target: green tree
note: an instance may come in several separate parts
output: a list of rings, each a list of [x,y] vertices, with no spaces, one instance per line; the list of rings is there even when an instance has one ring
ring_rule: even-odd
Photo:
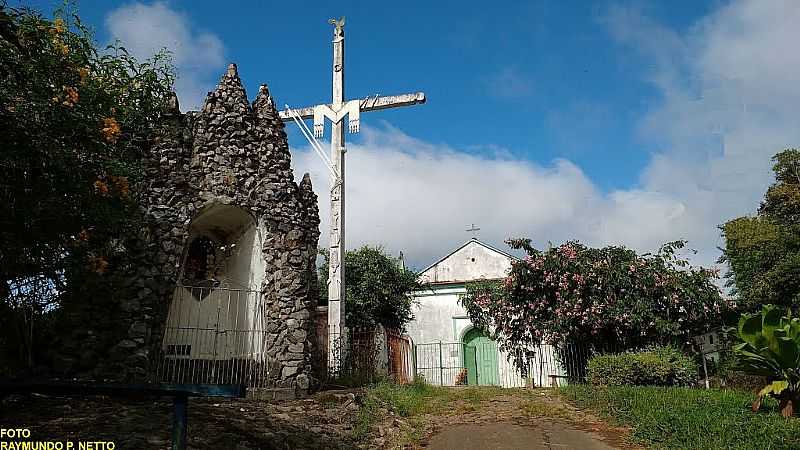
[[[367,329],[379,324],[387,328],[402,330],[409,321],[413,319],[413,292],[421,287],[418,273],[403,268],[399,261],[386,254],[381,247],[364,246],[356,250],[346,251],[345,259],[346,313],[345,320],[349,327]],[[322,250],[323,262],[319,269],[319,286],[320,304],[327,304],[328,294],[329,258],[327,250]]]
[[[740,309],[747,311],[759,311],[762,304],[768,303],[792,308],[796,312],[800,306],[800,150],[787,149],[774,156],[775,181],[768,189],[756,216],[736,218],[727,222],[720,227],[726,243],[720,261],[729,265],[726,284],[737,297]]]
[[[67,10],[57,10],[52,21],[34,10],[10,8],[0,1],[0,174],[0,316],[10,324],[22,324],[25,338],[11,339],[5,326],[1,344],[31,346],[33,319],[56,309],[66,293],[86,289],[86,277],[99,277],[113,267],[115,255],[123,252],[122,238],[136,229],[137,205],[134,186],[142,179],[141,161],[171,94],[174,75],[167,55],[163,53],[145,62],[138,62],[119,44],[99,49],[77,15]]]
[[[759,211],[763,215],[787,226],[800,224],[800,151],[796,149],[788,149],[776,154],[773,158],[774,163],[773,169],[776,180],[768,189]]]

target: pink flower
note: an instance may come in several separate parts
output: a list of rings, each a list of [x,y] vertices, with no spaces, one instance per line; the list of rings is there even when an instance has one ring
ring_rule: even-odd
[[[570,260],[574,260],[577,256],[577,252],[573,246],[569,244],[566,244],[559,247],[559,253],[567,259]]]

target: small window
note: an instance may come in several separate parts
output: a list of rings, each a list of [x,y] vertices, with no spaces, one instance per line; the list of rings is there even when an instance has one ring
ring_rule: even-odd
[[[711,345],[715,344],[714,343],[713,335],[709,335],[709,344]]]
[[[474,257],[472,259],[471,257],[471,262],[475,263],[474,262],[476,261]]]

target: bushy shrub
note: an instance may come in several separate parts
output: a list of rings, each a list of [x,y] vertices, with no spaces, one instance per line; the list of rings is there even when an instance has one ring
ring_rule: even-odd
[[[651,448],[666,450],[705,449],[758,449],[787,450],[800,448],[800,419],[787,420],[780,416],[777,401],[767,398],[760,414],[753,414],[749,407],[755,396],[750,393],[735,390],[695,389],[680,387],[613,387],[603,388],[581,385],[572,385],[559,388],[558,392],[579,407],[591,410],[630,428],[632,440]]]
[[[148,61],[138,61],[119,45],[100,47],[72,9],[75,2],[41,2],[64,4],[52,20],[32,9],[8,7],[8,1],[0,1],[0,200],[0,368],[0,374],[24,375],[45,365],[66,306],[76,310],[92,305],[117,304],[123,295],[116,284],[117,275],[128,276],[131,248],[129,239],[143,231],[137,186],[147,181],[142,161],[154,145],[153,132],[165,124],[163,115],[171,104],[174,72],[167,54],[161,52]]]
[[[345,320],[350,328],[372,329],[379,324],[389,329],[403,330],[406,324],[413,319],[414,298],[411,294],[421,287],[418,273],[403,268],[399,261],[390,255],[381,247],[364,246],[358,249],[348,250],[345,255],[346,315]],[[329,251],[325,250],[320,252],[324,262],[318,269],[318,291],[320,304],[328,304]]]
[[[609,355],[599,355],[591,358],[588,364],[587,377],[589,383],[593,385],[606,386],[638,385],[643,386],[649,385],[656,386],[689,386],[696,380],[698,369],[693,359],[674,347],[668,346],[655,346],[640,351]]]
[[[708,360],[708,370],[710,377],[710,386],[714,387],[739,390],[744,391],[757,392],[768,383],[768,377],[760,375],[754,375],[746,373],[741,370],[741,363],[738,358],[731,349],[724,348],[719,350],[719,357],[715,360]]]

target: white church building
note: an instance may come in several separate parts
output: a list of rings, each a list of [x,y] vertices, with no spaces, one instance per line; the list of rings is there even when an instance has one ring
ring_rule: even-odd
[[[481,280],[499,280],[507,276],[515,257],[477,239],[473,238],[422,271],[421,280],[425,288],[415,293],[416,302],[415,317],[407,326],[407,334],[412,338],[415,345],[416,375],[435,385],[494,385],[506,387],[521,387],[526,385],[526,379],[514,366],[507,356],[487,334],[473,325],[460,301],[468,283]],[[534,367],[530,374],[535,384],[546,385],[549,375],[561,375],[560,370],[553,374],[555,364],[542,364],[546,361],[531,361]],[[548,346],[543,355],[537,354],[534,359],[554,359],[551,350]]]

